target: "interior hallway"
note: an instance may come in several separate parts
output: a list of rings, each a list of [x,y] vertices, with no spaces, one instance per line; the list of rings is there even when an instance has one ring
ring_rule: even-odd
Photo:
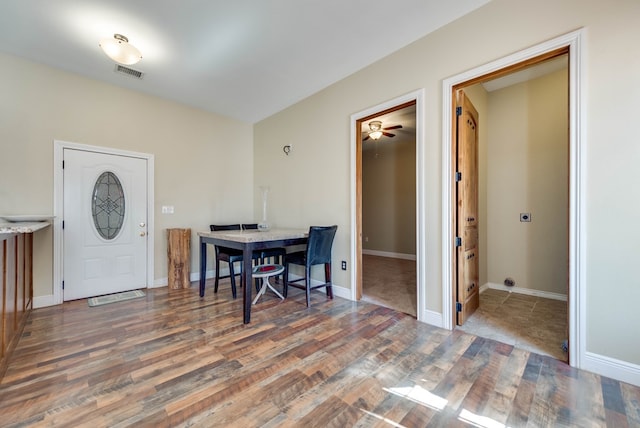
[[[491,289],[488,289],[480,294],[480,307],[464,325],[456,328],[468,333],[502,342],[529,351],[566,361],[567,355],[562,348],[562,343],[566,339],[567,313],[567,302]],[[368,255],[363,255],[363,300],[374,303],[406,313],[417,318],[416,303],[416,261]]]

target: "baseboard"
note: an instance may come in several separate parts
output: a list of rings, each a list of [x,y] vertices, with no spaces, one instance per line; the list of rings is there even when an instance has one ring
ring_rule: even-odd
[[[630,363],[590,352],[586,352],[580,368],[604,376],[638,386],[640,386],[640,365]]]
[[[334,282],[332,285],[332,289],[334,296],[344,298],[348,300],[352,300],[351,295],[351,289],[347,288],[337,285]],[[304,278],[302,276],[290,273],[288,278],[293,281]],[[314,286],[322,284],[323,282],[319,280],[312,279],[311,280],[311,285]]]
[[[424,310],[424,319],[421,321],[423,322],[430,325],[441,328],[444,328],[443,317],[442,313],[437,312],[429,310]]]
[[[158,288],[168,286],[168,280],[167,276],[162,278],[156,278],[153,284],[147,288]],[[199,276],[200,278],[199,272],[190,272],[190,282],[194,282],[199,281]],[[210,270],[206,272],[205,278],[209,279],[214,277],[215,270]],[[228,275],[228,269],[221,269],[221,273],[223,276]]]
[[[34,296],[33,301],[33,309],[47,307],[55,305],[54,300],[54,296],[52,295],[46,295],[44,296]]]
[[[480,291],[481,293],[488,289],[494,289],[516,293],[534,296],[556,300],[567,301],[567,295],[556,293],[524,288],[518,287],[512,287],[506,286],[502,284],[492,283],[487,283],[480,287]]]
[[[157,278],[155,279],[153,284],[149,285],[148,288],[159,288],[163,287],[168,286],[168,278],[166,277],[162,278]]]
[[[384,257],[395,258],[400,259],[411,260],[416,261],[416,255],[390,252],[381,251],[373,250],[362,250],[362,255],[370,255]]]

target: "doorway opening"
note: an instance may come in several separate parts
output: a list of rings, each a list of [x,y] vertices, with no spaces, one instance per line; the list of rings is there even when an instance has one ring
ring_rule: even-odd
[[[416,316],[419,321],[424,321],[425,313],[423,301],[424,292],[424,261],[421,255],[425,252],[423,190],[423,156],[424,136],[422,115],[424,99],[424,90],[419,90],[353,115],[351,119],[352,127],[351,201],[352,213],[351,259],[353,268],[351,272],[352,300],[368,299],[375,302]],[[369,293],[363,288],[364,270],[370,265],[397,279],[401,273],[394,264],[399,264],[404,272],[409,272],[405,291],[394,296],[392,284],[379,280],[377,289]],[[401,308],[393,298],[397,297],[404,303]],[[373,133],[379,128],[380,138]],[[384,198],[384,193],[391,193],[390,198]],[[398,162],[403,164],[401,172]],[[391,204],[402,205],[402,210],[397,206]],[[367,183],[362,182],[368,176]]]
[[[456,255],[457,274],[456,301],[462,303],[457,309],[457,329],[565,361],[567,356],[563,349],[567,335],[568,215],[568,71],[567,52],[505,76],[457,89],[458,103],[462,110],[458,116],[457,170],[461,176],[457,184],[457,236],[463,238]],[[461,122],[477,122],[474,134],[479,136],[472,149],[464,149],[469,133]]]
[[[417,317],[416,244],[416,107],[414,100],[361,119],[361,150],[362,166],[361,170],[362,230],[362,299]]]
[[[566,200],[563,204],[566,214],[563,219],[566,226],[566,236],[562,245],[568,260],[564,261],[567,267],[566,280],[562,281],[566,292],[567,330],[565,347],[569,348],[568,361],[573,366],[579,365],[579,357],[584,353],[583,340],[580,333],[584,331],[583,319],[578,317],[580,308],[584,306],[579,280],[583,264],[580,246],[582,240],[580,224],[581,176],[583,161],[580,151],[582,114],[580,107],[581,82],[580,77],[580,53],[581,31],[577,31],[445,80],[443,84],[443,305],[443,327],[453,329],[457,319],[457,285],[458,273],[457,248],[456,189],[456,160],[455,122],[456,112],[455,97],[459,89],[469,88],[474,84],[496,79],[564,55],[568,58],[566,105],[569,109],[565,119],[565,145],[566,155],[564,159]],[[535,222],[535,213],[527,213],[526,207],[514,221],[519,224],[522,218]]]

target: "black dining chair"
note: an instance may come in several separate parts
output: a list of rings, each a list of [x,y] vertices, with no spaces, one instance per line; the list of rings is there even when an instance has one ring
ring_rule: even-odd
[[[234,299],[237,298],[235,276],[237,275],[234,270],[234,262],[243,262],[243,253],[241,250],[215,245],[215,272],[214,293],[218,292],[219,279],[230,277],[232,293]],[[241,225],[239,224],[219,225],[213,224],[209,226],[211,231],[218,231],[241,230]],[[227,262],[229,267],[229,275],[224,276],[220,276],[220,261]],[[259,260],[260,254],[255,252],[252,257],[253,260]],[[244,283],[242,273],[242,266],[240,269],[241,281],[240,283],[242,287]]]
[[[306,306],[310,307],[310,294],[311,290],[323,287],[326,287],[326,294],[331,300],[333,297],[331,275],[331,253],[333,241],[337,230],[337,225],[331,226],[311,226],[309,230],[307,246],[304,251],[294,252],[287,254],[285,258],[285,275],[284,296],[286,297],[288,293],[288,286],[305,290],[306,294]],[[324,265],[325,283],[317,285],[311,286],[311,266],[320,264]],[[290,281],[288,277],[290,264],[301,265],[305,267],[305,274],[303,278]],[[304,280],[304,285],[296,283]]]

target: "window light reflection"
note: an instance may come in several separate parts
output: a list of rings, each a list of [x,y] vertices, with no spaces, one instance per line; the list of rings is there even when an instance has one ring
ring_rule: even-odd
[[[364,409],[359,409],[361,410],[365,413],[381,421],[385,422],[394,427],[402,428],[406,428],[406,427],[395,422],[385,417],[366,410]]]
[[[495,420],[488,417],[477,415],[465,409],[463,409],[460,413],[458,420],[465,422],[477,427],[482,428],[507,428],[505,425]]]
[[[405,387],[383,388],[386,391],[405,398],[435,410],[441,411],[446,407],[448,400],[438,396],[421,387],[418,384],[411,387]]]

